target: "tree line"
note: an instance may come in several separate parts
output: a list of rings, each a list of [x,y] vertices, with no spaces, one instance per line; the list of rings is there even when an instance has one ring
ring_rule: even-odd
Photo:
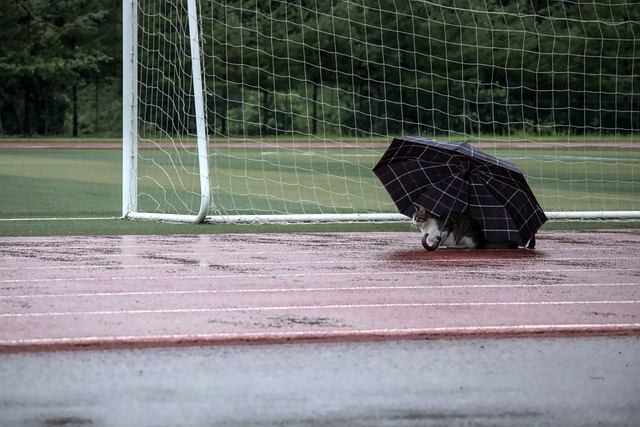
[[[111,127],[119,120],[121,103],[115,97],[120,88],[121,70],[121,6],[119,0],[15,0],[2,2],[0,15],[0,135],[71,135],[112,133]]]
[[[214,135],[333,134],[355,135],[412,133],[432,135],[447,132],[500,135],[522,132],[543,134],[628,133],[640,131],[640,9],[624,1],[488,0],[376,0],[212,0],[199,2],[210,132]],[[1,6],[0,23],[0,135],[119,135],[121,108],[121,1],[112,0],[20,0]],[[165,115],[161,125],[170,134],[190,107],[189,82],[175,72],[189,69],[189,61],[178,48],[157,55],[164,46],[180,47],[188,53],[185,1],[140,0],[141,38],[153,48],[140,50],[141,112],[144,121]],[[162,4],[173,26],[151,18]]]

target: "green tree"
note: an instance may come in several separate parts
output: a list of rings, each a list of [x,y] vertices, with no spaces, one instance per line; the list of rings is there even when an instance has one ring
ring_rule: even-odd
[[[4,116],[10,117],[12,122],[3,121],[7,130],[28,135],[37,134],[60,133],[63,128],[65,113],[70,106],[73,110],[73,135],[77,136],[77,91],[79,86],[99,73],[101,65],[112,62],[115,44],[106,42],[104,35],[113,35],[112,31],[105,31],[104,24],[112,24],[113,0],[90,1],[82,0],[21,0],[3,4],[0,14],[0,71],[4,78],[0,88],[3,98],[2,111]]]

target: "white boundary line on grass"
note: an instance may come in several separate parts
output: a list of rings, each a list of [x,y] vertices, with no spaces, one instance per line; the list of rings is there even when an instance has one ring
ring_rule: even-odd
[[[323,215],[250,215],[224,216],[218,217],[208,216],[204,223],[213,224],[225,223],[230,224],[244,223],[283,222],[288,222],[296,223],[329,221],[344,222],[399,222],[408,221],[407,217],[398,213],[388,214],[355,214],[350,216],[346,214],[340,214],[333,218]],[[597,220],[610,219],[631,221],[640,219],[640,211],[564,211],[558,212],[550,211],[545,213],[549,220]],[[123,219],[123,217],[113,216],[111,217],[55,217],[13,218],[0,218],[0,222],[41,221],[82,221]]]
[[[14,222],[25,221],[79,221],[100,220],[104,220],[121,219],[121,217],[117,217],[78,217],[70,218],[56,217],[52,217],[20,218],[0,218],[0,222],[11,222],[16,221]]]

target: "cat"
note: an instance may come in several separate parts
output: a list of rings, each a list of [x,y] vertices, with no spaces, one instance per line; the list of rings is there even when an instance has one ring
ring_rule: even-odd
[[[496,242],[490,242],[486,240],[480,226],[477,221],[467,214],[458,212],[451,212],[448,218],[445,216],[438,217],[420,205],[416,205],[416,210],[412,219],[412,225],[420,229],[422,233],[422,243],[426,250],[434,250],[440,245],[451,248],[488,249],[517,249],[517,243],[512,241]],[[441,242],[437,242],[437,236],[441,236]]]

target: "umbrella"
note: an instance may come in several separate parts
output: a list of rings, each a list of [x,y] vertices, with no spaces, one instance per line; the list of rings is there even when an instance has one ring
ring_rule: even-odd
[[[487,240],[496,242],[510,240],[521,246],[535,247],[535,234],[547,218],[521,172],[513,163],[489,155],[466,143],[452,143],[432,140],[419,137],[396,137],[373,170],[383,184],[401,213],[409,217],[413,216],[417,204],[423,206],[437,216],[448,215],[452,212],[467,213],[479,223]]]

